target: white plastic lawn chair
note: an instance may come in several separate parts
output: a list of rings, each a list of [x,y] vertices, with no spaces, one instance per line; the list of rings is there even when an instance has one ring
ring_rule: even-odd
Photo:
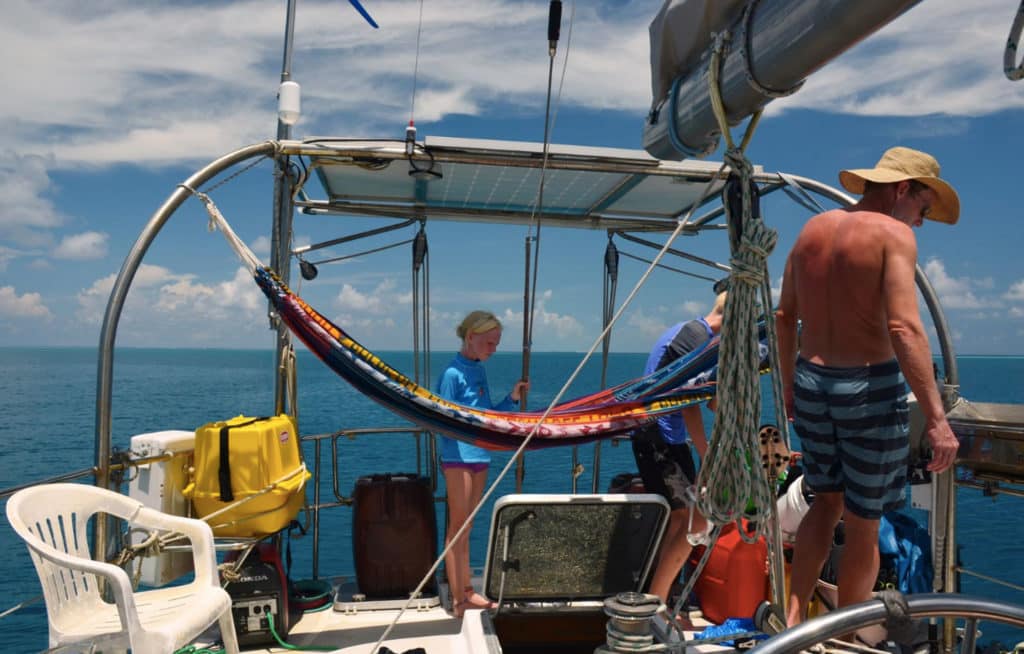
[[[7,519],[28,546],[44,592],[49,624],[49,644],[52,649],[77,643],[98,645],[100,650],[129,649],[135,654],[170,654],[191,642],[217,621],[227,654],[238,654],[238,643],[232,619],[230,595],[219,586],[212,531],[206,522],[164,514],[126,496],[97,487],[78,484],[48,484],[22,489],[9,499],[6,509]],[[134,593],[127,572],[114,565],[92,559],[86,528],[91,516],[100,512],[123,519],[133,526],[184,534],[191,541],[195,573],[192,583]],[[98,578],[108,581],[115,604],[103,601]]]

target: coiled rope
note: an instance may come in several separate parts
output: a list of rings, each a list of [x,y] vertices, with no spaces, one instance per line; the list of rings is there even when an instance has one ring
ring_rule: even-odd
[[[740,216],[735,215],[736,208],[725,199],[731,249],[729,289],[724,311],[719,366],[718,407],[710,445],[698,478],[697,507],[710,523],[720,526],[735,521],[742,539],[752,543],[765,533],[767,520],[774,502],[773,494],[760,464],[761,453],[757,436],[761,407],[757,315],[771,307],[770,296],[759,298],[768,286],[767,259],[777,243],[777,232],[764,224],[756,214],[753,169],[744,152],[761,113],[753,114],[739,147],[733,143],[719,89],[719,68],[729,37],[728,31],[716,36],[709,72],[709,89],[716,119],[728,146],[724,157],[741,188]],[[756,529],[749,533],[740,520],[745,515],[756,524]]]

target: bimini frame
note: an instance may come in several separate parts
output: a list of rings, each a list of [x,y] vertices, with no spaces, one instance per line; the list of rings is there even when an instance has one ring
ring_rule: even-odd
[[[697,205],[714,203],[728,173],[721,164],[703,161],[661,162],[641,151],[552,145],[545,158],[541,144],[455,139],[429,139],[423,142],[333,138],[313,138],[302,141],[282,140],[253,144],[212,161],[180,184],[150,218],[123,263],[112,290],[101,329],[97,378],[95,449],[97,486],[111,487],[111,407],[114,349],[117,327],[131,283],[150,245],[176,210],[195,191],[234,168],[268,158],[275,160],[275,185],[280,187],[273,217],[271,262],[278,262],[282,277],[290,271],[294,253],[284,235],[291,233],[293,213],[350,215],[528,225],[538,215],[545,225],[569,228],[607,230],[611,235],[633,232],[670,232]],[[762,196],[781,190],[813,212],[819,209],[810,192],[845,206],[854,200],[837,189],[809,178],[767,171],[755,166],[753,177]],[[959,378],[948,325],[935,293],[919,266],[916,278],[938,334],[945,376],[943,394],[948,409],[956,399]],[[953,543],[953,475],[948,474],[934,486],[934,533],[940,543]],[[686,224],[688,233],[725,229],[722,207],[712,208]],[[955,567],[945,548],[937,549],[937,586],[951,589]],[[280,366],[276,386],[276,411],[284,411],[287,378]],[[305,187],[314,174],[322,181],[325,198],[311,198]],[[106,552],[107,528],[100,523],[95,532],[96,552]],[[728,272],[728,266],[676,250],[680,256]],[[543,208],[534,206],[542,174],[548,189]],[[290,341],[284,328],[278,327],[278,360]]]

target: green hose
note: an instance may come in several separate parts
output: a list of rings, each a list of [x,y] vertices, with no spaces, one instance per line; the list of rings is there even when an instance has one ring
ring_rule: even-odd
[[[302,651],[335,651],[339,647],[321,646],[311,646],[301,647],[287,643],[280,637],[275,629],[273,615],[271,612],[266,615],[268,621],[268,625],[271,633],[281,647],[289,650]]]

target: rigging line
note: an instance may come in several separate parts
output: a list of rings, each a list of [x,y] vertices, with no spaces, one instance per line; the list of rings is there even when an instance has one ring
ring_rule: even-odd
[[[550,52],[544,125],[542,165],[541,167],[537,200],[531,213],[530,222],[527,239],[527,296],[524,308],[524,352],[523,377],[528,379],[529,365],[529,352],[532,348],[532,336],[536,298],[536,288],[539,274],[540,216],[543,212],[545,185],[550,143],[550,122],[551,96],[554,62],[554,52]],[[532,244],[533,258],[532,272],[529,268],[531,246],[529,232],[533,232]]]
[[[542,162],[537,200],[532,209],[530,218],[531,228],[536,228],[533,252],[533,268],[532,281],[527,279],[528,289],[527,305],[524,309],[524,356],[523,377],[528,379],[529,365],[528,351],[532,349],[532,336],[535,311],[536,289],[539,272],[540,223],[537,214],[543,211],[543,202],[550,143],[550,134],[553,130],[559,107],[566,74],[576,7],[575,0],[572,5],[560,80],[552,114],[551,94],[558,32],[561,15],[561,3],[553,2],[549,15],[548,35],[549,41],[549,63]],[[525,407],[525,400],[521,400],[521,407]],[[529,235],[526,245],[529,249]]]
[[[707,281],[714,282],[719,281],[714,278],[686,271],[664,264],[657,264],[657,267],[688,276]],[[650,264],[651,260],[620,250],[620,255],[645,263]]]
[[[717,172],[711,177],[703,188],[701,198],[691,208],[688,214],[678,222],[677,226],[662,249],[656,256],[653,263],[643,274],[601,333],[594,341],[570,376],[553,398],[541,416],[519,446],[513,453],[462,525],[438,556],[405,603],[370,650],[376,652],[406,611],[414,602],[452,548],[463,536],[478,514],[498,488],[500,484],[534,438],[552,411],[578,377],[591,357],[615,324],[628,307],[669,247],[683,231],[696,208],[701,205],[716,181],[728,165],[724,161]]]
[[[420,50],[421,35],[423,20],[423,0],[420,0],[419,7],[419,14],[416,41],[411,100],[409,124],[414,125],[414,113],[417,88],[418,74],[418,65]]]
[[[404,245],[411,243],[416,239],[409,239],[405,240],[356,253],[310,262],[314,265],[337,262],[370,254],[379,252]]]
[[[377,235],[409,226],[417,222],[417,218],[409,218],[397,223],[352,234],[322,242],[296,248],[291,251],[291,255],[300,255],[312,251],[371,236]]]
[[[667,252],[681,258],[713,268],[727,273],[731,271],[731,267],[711,260],[707,259],[673,248],[669,248]],[[623,239],[642,245],[656,249],[663,247],[654,242],[632,235],[626,232],[616,231],[616,235]],[[687,225],[690,224],[687,217]]]

